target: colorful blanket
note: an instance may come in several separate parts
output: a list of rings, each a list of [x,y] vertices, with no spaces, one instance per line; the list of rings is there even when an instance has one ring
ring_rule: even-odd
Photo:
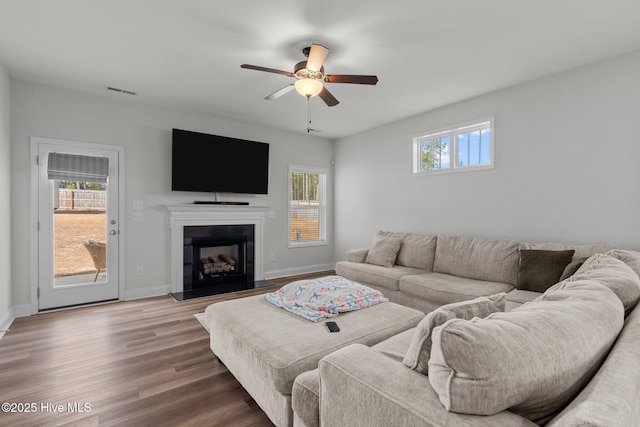
[[[274,292],[264,295],[267,301],[292,313],[314,322],[318,322],[327,318],[336,316],[342,312],[352,311],[371,306],[379,303],[388,301],[381,292],[339,276],[327,276],[320,279],[295,281]]]

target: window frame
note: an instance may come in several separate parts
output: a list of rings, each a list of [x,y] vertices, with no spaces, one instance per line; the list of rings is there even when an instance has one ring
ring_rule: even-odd
[[[412,138],[412,166],[411,175],[415,177],[420,176],[429,176],[453,173],[487,170],[495,168],[495,117],[491,116],[485,118],[474,120],[421,133]],[[457,161],[460,151],[458,144],[458,136],[462,134],[468,133],[479,130],[486,129],[488,124],[489,132],[489,164],[484,164],[460,166]],[[445,169],[422,170],[422,142],[443,137],[449,137],[449,149],[450,167]]]
[[[327,189],[328,168],[288,164],[288,168],[287,213],[287,240],[288,248],[293,248],[319,246],[328,245],[327,232]],[[291,241],[291,226],[292,202],[291,198],[292,176],[293,172],[311,173],[319,175],[318,199],[319,229],[319,238],[315,240],[295,241]]]

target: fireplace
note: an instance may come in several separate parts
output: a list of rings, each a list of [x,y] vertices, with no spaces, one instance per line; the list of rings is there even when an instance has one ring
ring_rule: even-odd
[[[222,292],[252,288],[254,281],[254,260],[255,238],[254,225],[250,224],[236,225],[184,226],[183,253],[183,291],[191,291],[206,288],[219,288]]]
[[[267,207],[187,204],[166,205],[170,213],[169,225],[171,230],[170,256],[171,262],[171,281],[170,292],[175,297],[193,293],[201,294],[231,292],[237,290],[269,285],[263,279],[263,248],[265,213]],[[224,261],[223,257],[228,257],[234,262]],[[234,264],[233,269],[223,263]],[[216,292],[209,292],[212,288]]]

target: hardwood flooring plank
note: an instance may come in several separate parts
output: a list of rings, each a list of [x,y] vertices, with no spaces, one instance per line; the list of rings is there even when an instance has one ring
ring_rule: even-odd
[[[0,413],[0,426],[29,426],[89,426],[273,426],[268,418],[227,369],[210,350],[208,334],[193,315],[202,312],[212,303],[271,292],[292,281],[321,277],[335,272],[323,272],[272,280],[273,286],[176,302],[170,295],[52,312],[16,319],[0,341],[0,395],[3,402],[36,403],[36,413]],[[91,405],[91,412],[70,412],[67,404],[86,403]],[[64,412],[53,412],[48,405],[63,405]]]

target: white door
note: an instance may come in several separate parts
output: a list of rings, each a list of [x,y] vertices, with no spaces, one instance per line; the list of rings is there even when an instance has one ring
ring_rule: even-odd
[[[118,299],[119,295],[118,271],[119,227],[118,186],[119,163],[119,150],[89,144],[69,143],[62,141],[44,140],[37,141],[38,178],[38,309],[41,310]]]

